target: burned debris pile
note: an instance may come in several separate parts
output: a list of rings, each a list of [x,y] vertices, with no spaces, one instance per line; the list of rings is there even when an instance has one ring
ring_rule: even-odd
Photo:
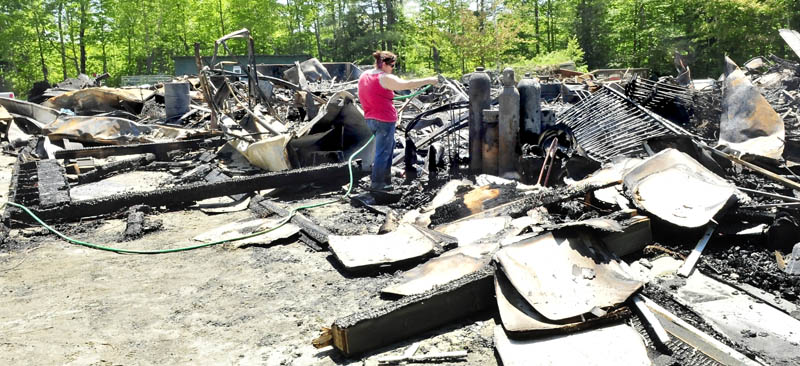
[[[395,97],[398,119],[390,191],[367,190],[375,146],[358,100],[357,79],[364,69],[349,63],[322,63],[315,59],[288,65],[255,65],[251,34],[245,29],[218,39],[214,51],[228,50],[227,42],[246,41],[250,57],[239,62],[240,72],[227,71],[219,62],[205,65],[196,50],[199,74],[153,85],[121,88],[101,87],[105,75],[93,80],[83,76],[51,86],[37,85],[28,101],[0,98],[0,123],[5,125],[3,152],[17,156],[9,199],[3,218],[4,240],[9,229],[35,225],[37,219],[64,224],[97,217],[127,217],[127,226],[120,241],[145,236],[163,225],[154,215],[167,210],[198,209],[212,215],[250,209],[254,217],[214,229],[193,238],[199,242],[234,242],[238,247],[300,240],[316,252],[330,253],[333,265],[345,276],[393,275],[391,283],[380,291],[382,303],[330,321],[321,335],[308,335],[315,347],[332,347],[347,358],[367,357],[468,317],[494,317],[493,345],[503,364],[687,364],[788,365],[800,363],[800,172],[800,63],[771,56],[754,58],[740,66],[726,57],[720,80],[695,80],[682,60],[675,77],[648,78],[645,70],[601,70],[589,73],[558,69],[538,77],[517,75],[509,68],[498,74],[480,68],[457,81],[441,77],[436,87]],[[469,360],[465,349],[421,355],[413,345],[407,353],[381,358],[380,364]]]

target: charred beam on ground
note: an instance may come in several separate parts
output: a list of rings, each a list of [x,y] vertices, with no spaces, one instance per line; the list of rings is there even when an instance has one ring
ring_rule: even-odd
[[[328,237],[333,234],[323,227],[318,225],[300,212],[294,214],[290,222],[296,225],[311,239],[314,240],[321,251],[323,247],[328,247]],[[251,205],[251,209],[263,217],[265,214],[272,213],[284,217],[288,216],[290,211],[276,202],[261,198],[254,198]]]
[[[247,193],[269,188],[273,188],[307,182],[323,182],[327,184],[340,184],[347,180],[349,176],[347,163],[342,163],[285,171],[268,173],[247,177],[238,177],[227,180],[211,183],[197,183],[146,192],[141,192],[118,194],[107,197],[74,202],[46,209],[34,208],[33,210],[41,219],[70,219],[107,214],[135,205],[162,206],[174,206],[186,203],[210,198]],[[30,221],[29,217],[19,210],[14,218]],[[353,167],[357,171],[361,170],[357,167]]]
[[[347,356],[365,353],[383,346],[407,339],[489,308],[495,305],[493,275],[494,269],[491,265],[483,269],[420,295],[406,297],[377,309],[373,309],[336,320],[330,329],[313,343],[318,348],[331,345]]]
[[[134,170],[147,163],[155,160],[155,154],[144,154],[133,159],[126,159],[112,162],[99,166],[94,170],[78,175],[78,184],[85,184],[102,180],[113,175],[132,170]]]
[[[37,181],[35,185],[38,189],[39,197],[39,204],[43,207],[48,207],[60,205],[70,202],[69,187],[65,174],[65,169],[55,160],[49,159],[35,162],[36,166],[36,177]]]
[[[212,139],[196,139],[181,141],[158,143],[151,143],[94,147],[79,149],[73,149],[57,151],[55,155],[56,159],[73,159],[85,157],[104,158],[112,156],[152,153],[158,156],[165,156],[167,152],[178,150],[192,150],[217,147],[226,143],[226,139],[214,138]]]

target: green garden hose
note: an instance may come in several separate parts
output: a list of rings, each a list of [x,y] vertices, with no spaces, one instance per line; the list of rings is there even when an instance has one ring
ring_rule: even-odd
[[[261,231],[238,237],[190,246],[171,249],[157,250],[132,250],[109,247],[74,239],[60,232],[47,224],[37,216],[28,208],[23,205],[12,202],[6,202],[4,203],[21,209],[46,229],[67,241],[79,245],[94,249],[126,254],[162,254],[179,252],[197,249],[225,243],[237,241],[265,234],[281,227],[291,220],[295,213],[301,210],[319,207],[340,201],[335,199],[319,203],[300,206],[291,209],[286,217],[280,221],[278,225]],[[373,134],[368,141],[360,148],[351,155],[348,160],[349,178],[349,183],[348,188],[342,199],[349,197],[354,185],[354,179],[352,165],[353,158],[366,148],[375,138]]]
[[[426,86],[421,88],[417,91],[413,93],[408,95],[404,95],[396,96],[392,99],[395,100],[402,100],[412,98],[424,92],[432,86],[430,85],[426,85]]]

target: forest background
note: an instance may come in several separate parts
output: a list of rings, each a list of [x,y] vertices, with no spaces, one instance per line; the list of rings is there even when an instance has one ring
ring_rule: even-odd
[[[686,57],[695,77],[716,77],[721,73],[723,56],[728,55],[741,64],[753,56],[774,54],[786,58],[792,53],[778,35],[778,28],[800,29],[800,0],[368,0],[0,0],[0,90],[10,89],[23,96],[35,81],[57,82],[80,73],[92,74],[111,73],[108,85],[118,85],[122,75],[173,74],[173,56],[192,56],[194,42],[199,42],[204,56],[212,53],[214,40],[232,31],[248,27],[255,41],[256,54],[309,55],[324,61],[338,61],[370,64],[373,50],[388,49],[400,55],[400,71],[411,75],[428,75],[437,72],[456,77],[477,67],[498,68],[508,66],[528,67],[574,60],[581,69],[639,67],[650,68],[655,75],[674,74],[673,54],[677,51]],[[230,42],[233,52],[246,55],[245,42]]]

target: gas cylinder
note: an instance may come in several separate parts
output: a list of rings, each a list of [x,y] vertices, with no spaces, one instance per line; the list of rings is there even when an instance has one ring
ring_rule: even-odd
[[[484,129],[484,133],[482,151],[482,170],[483,174],[498,175],[498,160],[499,138],[498,121],[499,123],[499,111],[495,110],[484,110],[483,113]]]
[[[482,154],[483,130],[484,126],[482,113],[484,109],[488,109],[490,102],[491,82],[488,74],[485,72],[483,67],[478,67],[475,72],[471,75],[468,86],[469,86],[469,147],[470,169],[473,173],[477,173],[481,171],[482,167]]]
[[[520,95],[515,85],[514,69],[509,68],[503,69],[502,78],[503,90],[499,97],[499,121],[498,125],[499,135],[499,157],[498,162],[499,174],[503,177],[514,178],[518,177],[516,166],[518,165],[519,147],[518,149],[520,118]]]
[[[520,96],[520,122],[522,131],[525,136],[532,140],[537,135],[541,133],[541,87],[538,80],[530,77],[530,73],[526,73],[525,77],[519,81],[517,86]]]

